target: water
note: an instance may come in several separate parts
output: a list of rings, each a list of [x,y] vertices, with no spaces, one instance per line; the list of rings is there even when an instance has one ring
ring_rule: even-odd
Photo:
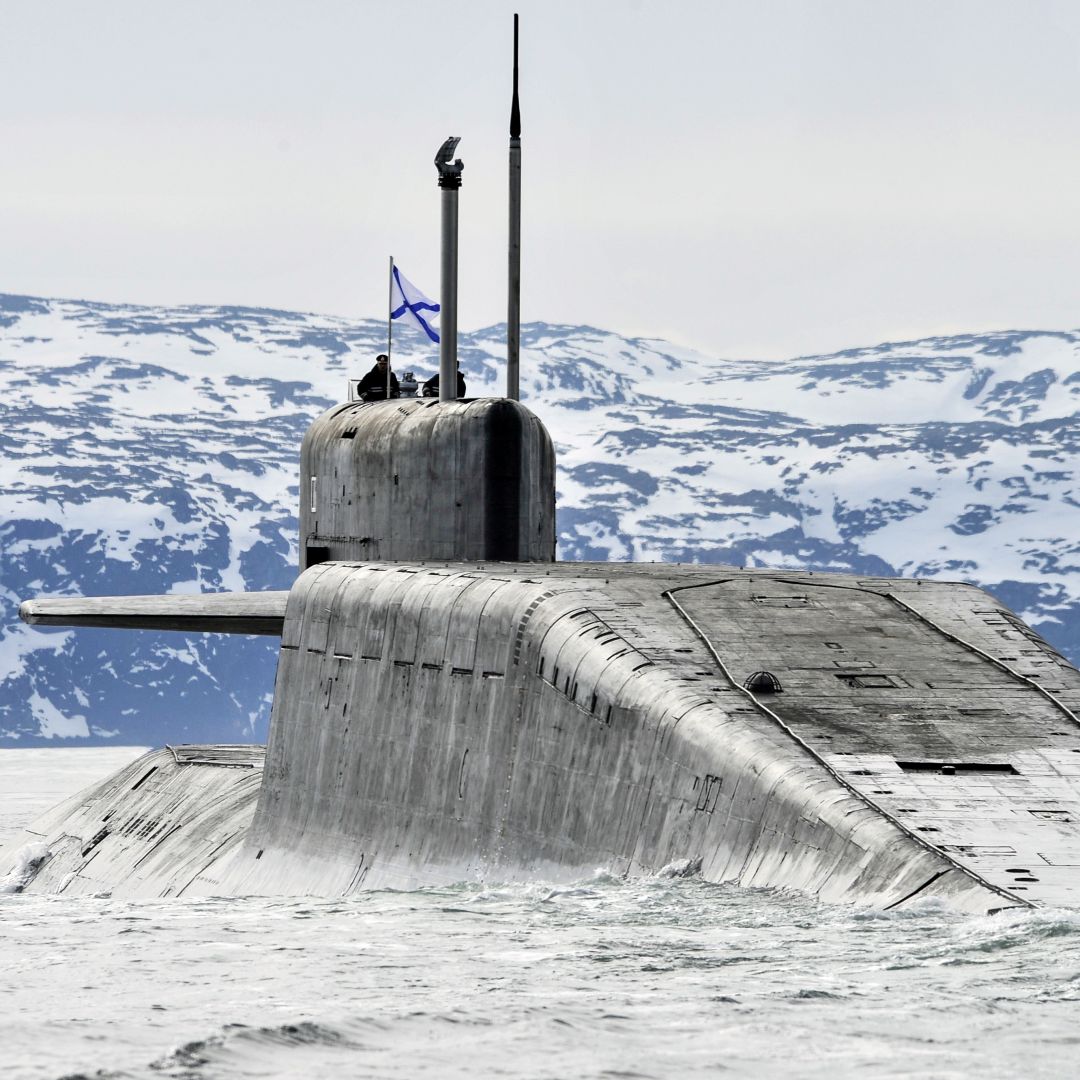
[[[1080,913],[1057,910],[970,918],[933,905],[901,915],[822,906],[802,898],[666,878],[625,882],[598,876],[575,887],[463,885],[412,893],[374,892],[344,901],[237,899],[137,901],[0,896],[0,1073],[6,1078],[205,1078],[481,1076],[551,1078],[752,1076],[757,1077],[1057,1077],[1074,1072],[1080,1032]],[[34,813],[119,765],[130,751],[84,750],[0,751],[0,840]]]

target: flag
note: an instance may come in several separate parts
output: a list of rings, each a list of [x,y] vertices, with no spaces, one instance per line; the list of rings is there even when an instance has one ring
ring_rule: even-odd
[[[395,264],[392,270],[392,279],[390,309],[390,319],[396,320],[404,317],[415,323],[433,343],[439,343],[440,338],[436,329],[432,327],[430,317],[424,313],[437,315],[440,310],[440,305],[431,301],[405,278]]]

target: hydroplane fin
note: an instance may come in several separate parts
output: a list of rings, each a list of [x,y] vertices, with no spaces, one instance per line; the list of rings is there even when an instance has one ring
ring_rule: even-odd
[[[284,591],[148,596],[43,598],[24,601],[19,608],[20,619],[29,624],[43,626],[74,626],[176,631],[195,633],[204,632],[281,636],[288,593]]]

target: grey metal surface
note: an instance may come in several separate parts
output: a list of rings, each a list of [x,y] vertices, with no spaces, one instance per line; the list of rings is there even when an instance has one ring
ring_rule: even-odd
[[[461,138],[452,136],[444,142],[436,156],[435,161],[439,176],[438,182],[441,194],[441,224],[440,347],[439,401],[447,402],[457,398],[457,303],[458,281],[458,194],[461,186],[462,160],[451,160]]]
[[[802,889],[830,899],[857,899],[889,907],[934,894],[975,911],[1022,902],[1019,895],[991,885],[879,806],[723,678],[707,647],[663,593],[671,586],[708,580],[703,571],[641,566],[466,567],[428,568],[329,564],[306,573],[294,590],[285,627],[264,793],[249,842],[234,858],[223,881],[235,891],[287,891],[299,861],[315,892],[377,886],[410,887],[468,876],[568,876],[602,865],[617,873],[641,873],[684,859],[710,879]],[[757,604],[750,621],[776,623],[774,609]]]
[[[52,626],[80,626],[208,632],[280,636],[288,593],[281,591],[264,592],[153,596],[40,598],[23,602],[19,609],[20,618],[31,625]]]
[[[328,564],[307,571],[289,593],[269,743],[255,818],[250,763],[223,751],[211,767],[204,748],[170,752],[162,797],[178,797],[180,772],[230,774],[182,795],[184,830],[164,855],[141,861],[156,838],[131,826],[84,871],[78,860],[108,819],[132,821],[148,816],[130,773],[35,829],[59,854],[29,886],[48,890],[72,873],[121,892],[292,893],[340,894],[375,886],[409,887],[470,877],[567,879],[602,866],[614,873],[648,873],[678,862],[712,880],[797,889],[828,899],[894,907],[932,896],[973,912],[1013,905],[1073,903],[1080,876],[1078,801],[1080,675],[998,603],[971,586],[818,575],[629,564]],[[741,682],[762,669],[776,676],[781,692],[748,694]]]
[[[1077,904],[1080,857],[1080,727],[1074,709],[1080,706],[1080,673],[1006,609],[975,588],[906,581],[816,582],[804,575],[737,578],[680,591],[677,598],[715,648],[734,682],[741,683],[752,671],[766,668],[779,676],[784,692],[767,696],[767,707],[849,784],[911,830],[995,884],[1047,904]],[[756,609],[773,604],[777,617],[763,620]]]
[[[203,746],[165,747],[142,756],[106,780],[75,795],[36,821],[4,854],[11,860],[25,844],[45,843],[49,852],[30,884],[32,891],[81,895],[114,892],[128,896],[172,896],[184,894],[195,879],[237,847],[246,836],[261,787],[264,748],[249,746]]]
[[[335,407],[316,420],[307,433],[302,446],[300,528],[302,569],[326,559],[436,560],[493,558],[552,561],[555,547],[554,456],[551,441],[540,421],[520,403],[495,398],[450,402],[416,400],[374,404],[356,403]]]
[[[324,574],[310,583],[309,616],[283,641],[282,686],[299,678],[295,662],[316,681],[308,694],[295,687],[278,698],[284,705],[273,726],[285,741],[271,747],[271,762],[297,781],[288,798],[280,791],[256,831],[260,844],[287,850],[295,836],[295,819],[307,822],[301,833],[307,848],[314,810],[304,801],[315,797],[326,806],[326,784],[304,775],[302,747],[288,744],[287,731],[302,731],[309,746],[311,731],[303,717],[319,716],[314,707],[322,693],[324,714],[335,715],[338,688],[344,717],[355,707],[363,717],[377,711],[387,726],[381,738],[408,733],[409,751],[398,759],[412,778],[400,789],[397,803],[384,789],[395,762],[382,743],[377,753],[358,750],[367,735],[363,725],[355,736],[357,749],[343,756],[373,757],[383,764],[370,782],[383,786],[363,798],[371,812],[367,824],[349,817],[349,799],[330,815],[343,822],[353,844],[370,829],[365,849],[385,847],[384,824],[392,821],[393,847],[399,848],[402,820],[421,812],[422,792],[435,793],[431,780],[415,775],[416,759],[428,760],[445,741],[445,713],[439,703],[449,703],[456,732],[468,727],[469,711],[462,687],[475,685],[478,648],[503,647],[514,636],[520,653],[528,650],[540,609],[554,604],[565,627],[573,629],[568,601],[589,624],[584,643],[576,631],[549,658],[547,679],[538,670],[524,675],[526,687],[535,675],[549,690],[540,692],[544,706],[534,718],[520,704],[516,722],[539,736],[550,722],[554,730],[573,722],[560,753],[598,752],[596,729],[580,727],[580,711],[586,703],[589,716],[603,715],[599,739],[611,738],[606,706],[612,706],[612,717],[635,717],[619,734],[618,760],[608,775],[587,775],[584,781],[591,805],[588,813],[581,812],[581,793],[574,797],[566,789],[583,783],[572,775],[559,777],[559,739],[549,734],[540,741],[541,753],[520,772],[504,746],[497,766],[492,760],[491,731],[483,740],[486,771],[518,777],[523,796],[503,809],[488,807],[499,821],[467,820],[467,840],[460,848],[452,837],[459,825],[433,825],[429,806],[422,842],[424,858],[382,858],[366,850],[365,880],[413,883],[503,862],[506,873],[538,865],[578,867],[597,860],[622,870],[644,869],[675,858],[701,858],[705,875],[762,884],[786,884],[833,896],[844,894],[894,902],[935,887],[952,893],[978,889],[957,858],[935,861],[936,848],[915,831],[877,811],[875,802],[851,784],[837,783],[821,756],[801,744],[723,681],[705,688],[693,687],[693,709],[701,722],[713,704],[723,706],[714,719],[726,730],[719,747],[708,737],[692,740],[688,753],[698,767],[691,778],[704,787],[702,812],[712,821],[729,796],[720,797],[725,783],[731,784],[731,767],[743,759],[722,829],[696,848],[679,840],[679,832],[655,821],[651,845],[628,824],[640,815],[631,804],[642,799],[641,789],[627,789],[627,778],[638,772],[650,779],[650,792],[640,813],[642,828],[652,817],[644,812],[652,798],[659,819],[687,802],[685,793],[656,793],[656,760],[641,763],[640,727],[655,728],[651,747],[665,723],[663,703],[677,702],[689,686],[719,673],[702,660],[709,654],[662,595],[665,587],[688,577],[703,581],[702,571],[604,566],[600,567],[551,567],[543,575],[517,567],[509,572],[471,570],[467,578],[426,570],[324,568]],[[404,655],[387,655],[388,617],[397,624],[412,607],[407,598],[418,589],[424,598],[421,609],[436,626],[440,592],[464,621],[456,633],[447,626],[426,634],[409,621]],[[528,621],[535,625],[515,636],[491,620],[496,596],[515,584],[544,587]],[[868,873],[864,865],[853,878],[823,854],[849,843],[865,858],[865,843],[843,838],[853,815],[864,835],[884,829],[876,857],[886,864]],[[410,688],[416,675],[418,648],[430,636],[437,642],[466,644],[465,654],[419,659],[420,680],[429,680],[427,713]],[[350,609],[345,595],[364,578],[363,593],[382,574],[377,590],[363,605],[364,617],[333,630],[336,612]],[[643,701],[621,701],[598,692],[602,677],[641,691],[641,680],[658,682],[658,694]],[[493,592],[478,598],[494,641],[464,617],[466,588],[475,591],[482,579]],[[505,687],[512,702],[524,692],[493,660],[486,692]],[[395,685],[402,691],[402,732],[397,732],[392,717]],[[259,869],[261,875],[285,873],[268,853]],[[791,797],[819,819],[812,828],[805,813],[791,814]],[[796,836],[801,823],[819,834],[809,846]],[[450,766],[461,752],[461,769],[469,770],[469,745],[450,754]],[[598,803],[597,784],[602,778],[615,787]],[[328,675],[322,660],[329,649],[338,673]],[[323,742],[311,762],[325,763],[330,748]],[[361,683],[339,684],[362,668],[367,676]],[[568,827],[568,808],[577,805],[576,829]],[[1005,897],[989,902],[981,897],[974,902],[983,907],[1010,902]],[[759,789],[760,775],[772,776],[767,794]],[[343,881],[349,868],[338,865],[332,875]],[[299,703],[295,720],[290,722],[288,702]],[[580,608],[582,588],[588,592],[588,608]],[[540,781],[526,778],[535,769],[542,771]],[[862,810],[846,806],[853,794]],[[843,805],[839,818],[825,811]],[[344,770],[356,783],[363,780],[354,771]],[[705,766],[720,751],[711,773]],[[324,857],[324,873],[336,860]],[[828,794],[812,793],[824,783]],[[570,717],[558,715],[570,703]],[[590,648],[597,640],[606,653]],[[364,664],[350,669],[358,655]],[[746,822],[732,831],[732,820]],[[375,634],[365,644],[362,633]],[[592,670],[591,684],[582,676]],[[763,619],[774,622],[771,610]]]
[[[439,335],[440,339],[440,367],[439,400],[444,402],[457,399],[457,250],[458,226],[458,189],[447,188],[441,191],[442,251],[442,274]]]
[[[512,95],[509,134],[508,265],[507,371],[507,398],[519,400],[520,323],[521,159],[521,124],[518,85],[518,43],[519,15],[514,14]]]

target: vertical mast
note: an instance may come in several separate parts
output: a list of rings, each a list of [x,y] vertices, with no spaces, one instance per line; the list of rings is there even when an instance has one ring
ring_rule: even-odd
[[[439,401],[455,400],[457,396],[457,298],[458,192],[461,186],[462,160],[451,160],[461,137],[450,137],[441,146],[435,158],[442,198],[441,232],[440,352]]]
[[[509,157],[509,220],[508,275],[507,356],[507,397],[514,400],[519,399],[520,311],[520,239],[521,217],[521,129],[518,90],[518,13],[514,17],[513,71],[513,84],[510,123]]]

